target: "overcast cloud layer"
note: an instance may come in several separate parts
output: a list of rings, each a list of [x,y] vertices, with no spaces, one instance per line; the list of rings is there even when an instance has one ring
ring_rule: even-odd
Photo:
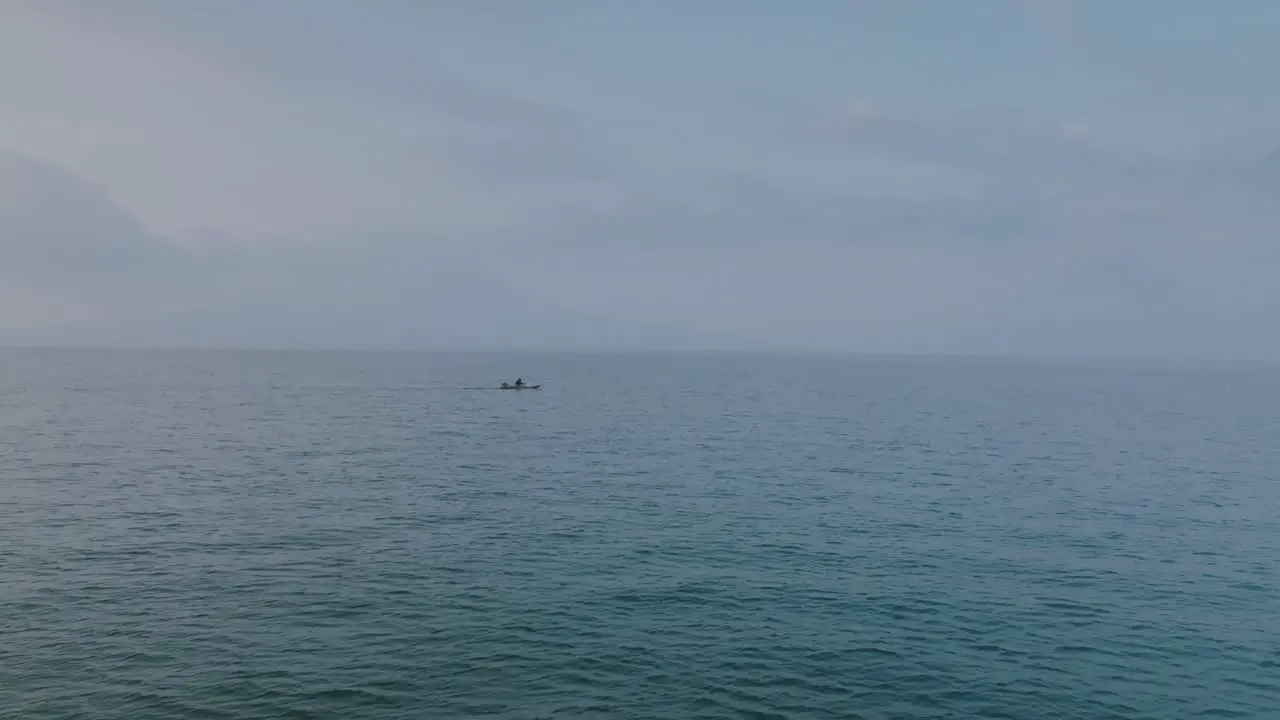
[[[1191,0],[976,0],[960,4],[879,0],[836,2],[552,0],[536,2],[113,0],[6,0],[0,14],[0,340],[216,345],[695,348],[1280,358],[1280,96],[1273,91],[1280,3],[1236,0],[1228,13]]]

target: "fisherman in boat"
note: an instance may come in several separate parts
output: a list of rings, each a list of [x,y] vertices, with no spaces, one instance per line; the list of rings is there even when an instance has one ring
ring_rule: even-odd
[[[523,382],[522,378],[518,378],[515,382],[515,387],[520,388],[524,387],[525,385],[524,380]]]

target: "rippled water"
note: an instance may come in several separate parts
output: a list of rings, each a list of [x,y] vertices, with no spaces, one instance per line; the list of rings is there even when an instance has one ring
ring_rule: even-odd
[[[0,352],[0,718],[798,718],[1275,718],[1280,702],[1280,375],[1262,372],[965,362],[674,356],[554,356],[56,351]],[[467,390],[517,376],[546,384],[540,393]]]

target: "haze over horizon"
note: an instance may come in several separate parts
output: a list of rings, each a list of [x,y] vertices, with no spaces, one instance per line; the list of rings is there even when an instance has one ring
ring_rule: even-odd
[[[465,2],[294,0],[233,4],[212,0],[5,0],[0,15],[0,342],[284,346],[575,349],[742,349],[917,353],[1280,359],[1273,319],[1280,304],[1280,96],[1270,90],[1280,3],[1240,0],[1226,13],[1190,0],[977,0],[963,4],[878,0],[792,4],[756,0]]]

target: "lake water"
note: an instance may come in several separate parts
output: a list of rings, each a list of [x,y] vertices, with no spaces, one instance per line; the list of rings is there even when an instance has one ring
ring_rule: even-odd
[[[1280,376],[1276,371],[971,361],[704,356],[599,356],[0,350],[0,718],[159,718],[1028,718],[1276,718],[1280,706]],[[475,390],[517,376],[546,385],[536,393]]]

